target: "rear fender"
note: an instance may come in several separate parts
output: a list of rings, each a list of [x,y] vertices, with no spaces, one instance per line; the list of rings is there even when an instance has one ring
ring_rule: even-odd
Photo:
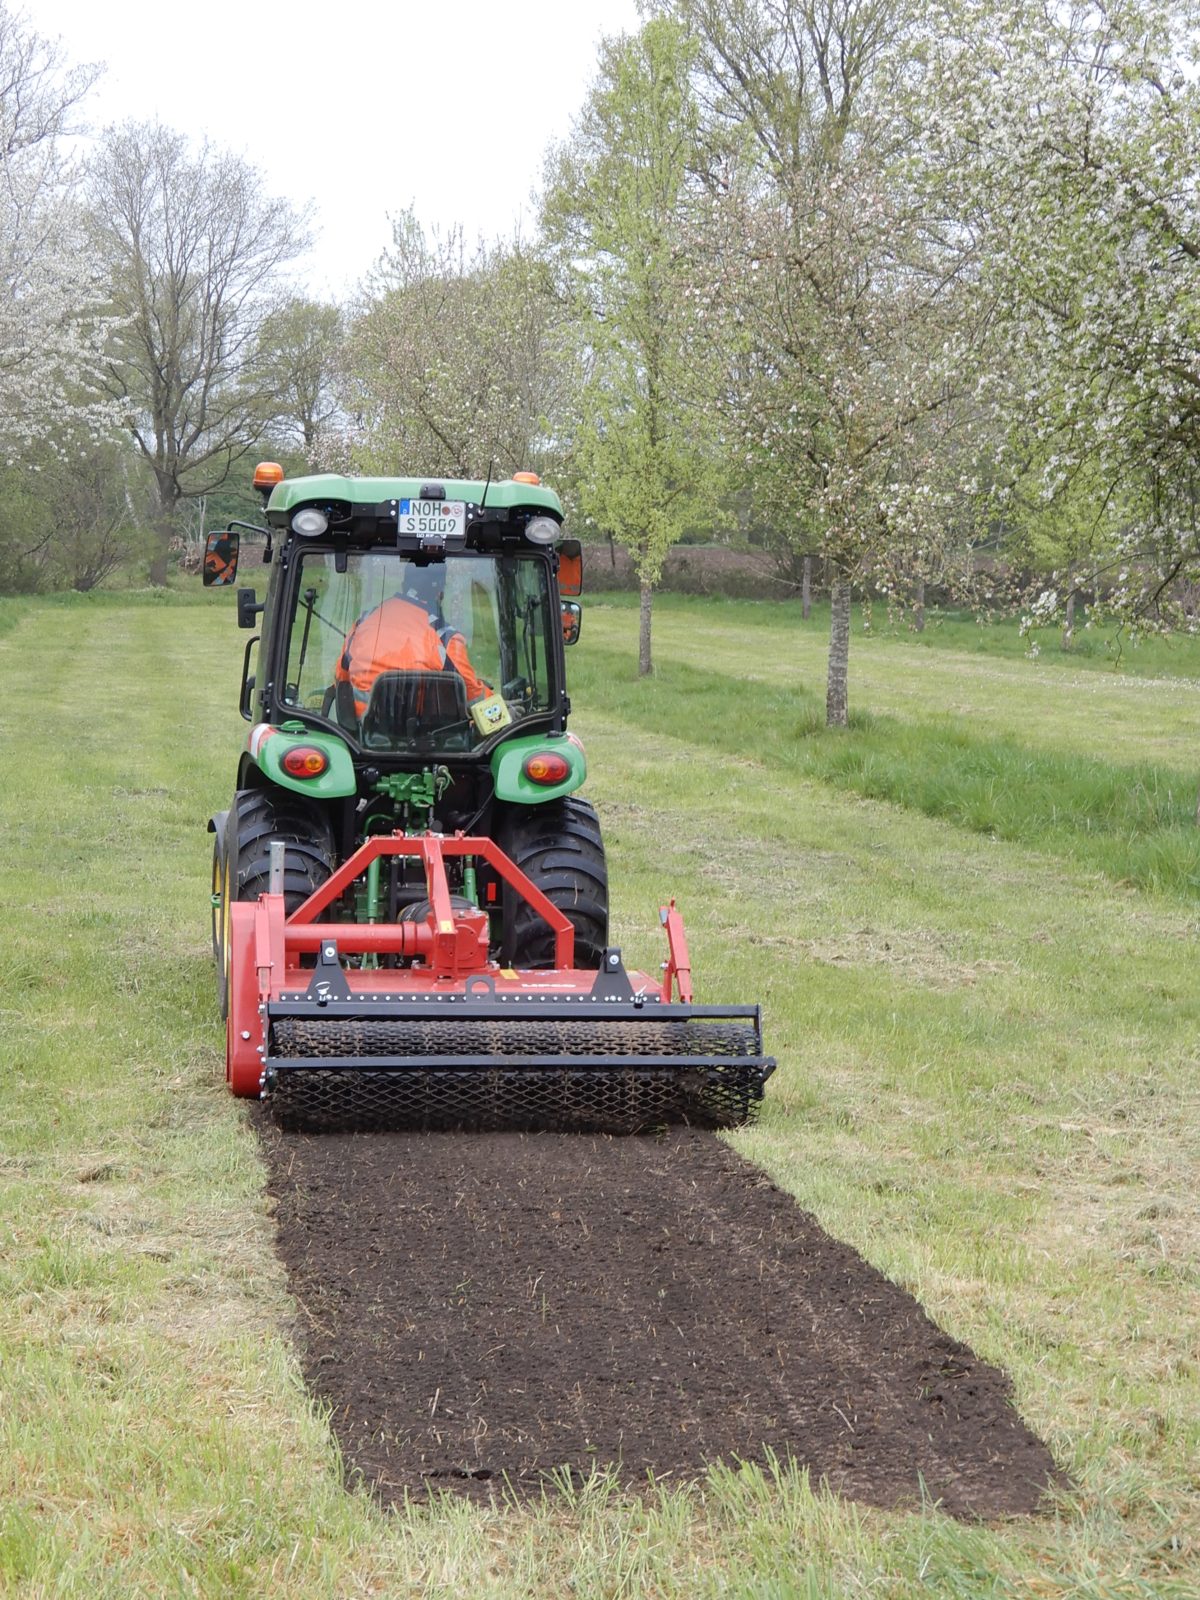
[[[266,782],[316,801],[345,798],[357,793],[357,781],[352,758],[346,744],[336,736],[306,729],[299,732],[258,723],[252,730],[247,742],[247,754]],[[319,777],[308,779],[293,777],[282,764],[289,751],[300,746],[315,748],[326,756],[329,765]],[[241,787],[250,786],[242,775]]]
[[[496,797],[498,801],[526,805],[537,805],[574,793],[586,780],[587,766],[582,744],[571,734],[551,733],[526,735],[505,741],[492,753],[491,764]],[[525,761],[541,751],[564,758],[568,765],[567,775],[560,783],[552,785],[533,782],[524,772]]]

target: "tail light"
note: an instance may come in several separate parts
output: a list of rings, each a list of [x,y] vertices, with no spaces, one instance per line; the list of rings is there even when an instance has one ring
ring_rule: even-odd
[[[319,777],[327,770],[329,763],[328,758],[324,752],[314,746],[294,746],[282,757],[281,766],[290,776],[299,779],[313,779]]]
[[[523,771],[526,777],[535,783],[547,786],[558,784],[568,777],[571,769],[570,764],[566,758],[553,752],[539,751],[528,756],[523,765]]]

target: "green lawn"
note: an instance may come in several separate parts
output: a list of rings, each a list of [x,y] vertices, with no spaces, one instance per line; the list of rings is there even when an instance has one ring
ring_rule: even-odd
[[[832,735],[824,732],[825,629],[817,616],[806,627],[795,606],[712,605],[668,598],[659,605],[655,627],[657,675],[638,682],[628,642],[629,607],[603,599],[588,610],[588,642],[574,686],[584,702],[618,694],[623,716],[649,729],[686,725],[689,739],[722,755],[749,754],[771,767],[948,820],[971,831],[1056,851],[1122,881],[1176,892],[1190,904],[1200,890],[1200,834],[1194,825],[1198,772],[1186,764],[1200,720],[1200,641],[1154,642],[1141,648],[1195,669],[1196,677],[1145,678],[1096,667],[1079,669],[1062,655],[1033,661],[915,643],[908,633],[854,638],[851,654],[851,731]],[[974,630],[1001,651],[1019,640],[1014,626]]]
[[[787,607],[668,601],[657,607],[655,681],[633,677],[636,611],[626,600],[588,604],[571,686],[612,866],[616,939],[638,965],[660,959],[656,906],[674,892],[686,916],[701,999],[762,1001],[777,1071],[761,1125],[734,1141],[838,1234],[918,1295],[943,1326],[1010,1371],[1021,1410],[1050,1442],[1076,1487],[1044,1518],[983,1529],[842,1505],[793,1476],[719,1470],[697,1488],[623,1497],[605,1482],[532,1511],[485,1511],[456,1502],[389,1515],[342,1484],[331,1436],[300,1385],[254,1139],[225,1090],[208,952],[206,815],[226,800],[244,727],[233,708],[242,646],[227,598],[0,603],[4,779],[0,991],[5,1043],[0,1112],[0,1592],[34,1596],[280,1595],[902,1597],[1194,1597],[1200,1565],[1200,1131],[1197,859],[1193,838],[1200,661],[1190,646],[1115,675],[1099,657],[1026,659],[1012,629],[978,647],[970,625],[852,641],[850,733],[822,732],[824,630]]]

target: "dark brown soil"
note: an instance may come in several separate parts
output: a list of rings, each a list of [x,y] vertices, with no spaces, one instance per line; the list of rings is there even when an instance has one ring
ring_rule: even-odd
[[[957,1516],[989,1517],[1032,1512],[1056,1474],[1052,1456],[1012,1408],[1006,1377],[933,1325],[915,1301],[823,1230],[760,1172],[712,1135],[680,1130],[656,1140],[539,1134],[285,1134],[259,1123],[277,1207],[278,1244],[300,1307],[302,1362],[313,1391],[327,1404],[346,1460],[386,1501],[444,1486],[484,1495],[502,1487],[536,1493],[552,1468],[580,1476],[614,1463],[625,1481],[693,1478],[718,1459],[792,1458],[845,1495],[886,1506],[917,1502],[923,1490]]]

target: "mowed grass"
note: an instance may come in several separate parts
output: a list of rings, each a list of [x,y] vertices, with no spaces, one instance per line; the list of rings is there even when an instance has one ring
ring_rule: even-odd
[[[588,610],[589,647],[575,685],[583,700],[619,699],[622,715],[648,729],[681,728],[700,749],[723,755],[750,754],[769,766],[948,820],[967,830],[1055,851],[1121,881],[1175,893],[1190,903],[1200,892],[1200,832],[1195,825],[1198,771],[1185,764],[1200,732],[1200,678],[1149,679],[1048,661],[986,657],[982,663],[950,648],[913,645],[904,633],[854,637],[851,664],[851,729],[831,734],[824,729],[825,631],[818,616],[805,626],[796,607],[731,604],[707,608],[671,597],[659,605],[655,629],[658,669],[654,679],[638,680],[629,652],[629,608],[607,600]],[[1181,641],[1174,659],[1200,672],[1200,644]],[[1010,625],[977,632],[1017,640]],[[1143,646],[1165,655],[1170,644]]]
[[[666,605],[658,613],[659,678],[638,686],[630,668],[637,614],[624,605],[591,607],[572,664],[576,714],[608,840],[617,939],[639,964],[659,960],[656,906],[673,892],[685,910],[701,999],[762,1001],[777,1070],[761,1124],[734,1140],[831,1229],[916,1293],[940,1324],[1012,1373],[1016,1401],[1074,1481],[1043,1518],[966,1528],[938,1513],[882,1514],[837,1501],[793,1471],[715,1470],[703,1484],[623,1496],[606,1479],[532,1509],[482,1509],[452,1500],[388,1515],[343,1476],[330,1433],[300,1384],[254,1138],[225,1089],[208,954],[208,813],[226,801],[244,728],[233,709],[242,643],[227,602],[129,600],[0,606],[3,747],[0,1185],[0,1592],[28,1595],[848,1596],[1195,1597],[1200,1566],[1200,1259],[1197,908],[1185,868],[1141,879],[1106,851],[1156,833],[1182,851],[1187,799],[1125,804],[1122,786],[1192,783],[1194,684],[1129,680],[1017,656],[979,659],[973,651],[855,635],[851,698],[864,720],[839,741],[815,727],[824,641],[788,608]],[[906,761],[954,740],[1015,753],[993,773],[999,826],[896,785],[882,799],[869,794],[847,751]],[[1067,756],[1083,759],[1124,820],[1056,828],[1043,792]]]

